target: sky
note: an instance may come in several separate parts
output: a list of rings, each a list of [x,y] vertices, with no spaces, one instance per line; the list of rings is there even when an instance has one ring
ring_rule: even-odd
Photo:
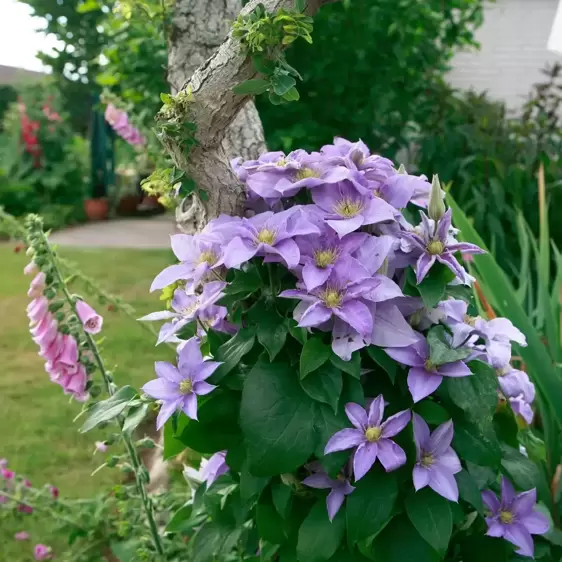
[[[14,66],[31,70],[46,70],[36,57],[36,53],[40,50],[49,52],[57,44],[53,36],[47,37],[38,31],[43,25],[43,19],[30,17],[31,8],[27,5],[14,0],[0,0],[2,16],[0,20],[0,65]]]

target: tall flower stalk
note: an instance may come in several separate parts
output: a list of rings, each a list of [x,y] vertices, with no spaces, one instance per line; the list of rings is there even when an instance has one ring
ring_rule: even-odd
[[[56,290],[60,289],[63,297],[76,319],[80,318],[78,306],[80,299],[70,293],[59,267],[58,260],[43,230],[43,224],[41,218],[35,215],[30,215],[27,220],[27,229],[30,248],[29,252],[35,265],[45,274],[46,286],[44,293],[47,298],[53,298],[56,294]],[[116,421],[132,467],[135,475],[136,488],[141,499],[152,541],[155,551],[160,557],[164,557],[164,548],[156,524],[153,503],[147,492],[146,485],[149,481],[149,473],[142,463],[137,450],[129,433],[124,430],[124,416],[117,416]],[[92,361],[87,367],[88,373],[97,369],[101,375],[107,394],[111,397],[115,394],[117,387],[114,382],[111,373],[107,370],[97,345],[86,323],[77,322],[75,330],[79,330],[83,341]]]

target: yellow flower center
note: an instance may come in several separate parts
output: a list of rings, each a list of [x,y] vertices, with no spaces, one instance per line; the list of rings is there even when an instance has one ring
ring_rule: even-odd
[[[465,323],[473,327],[475,326],[475,322],[477,318],[467,315],[465,315],[463,319]]]
[[[200,303],[199,304],[199,299],[196,299],[193,303],[188,306],[184,307],[181,311],[183,315],[187,316],[191,316],[197,309]]]
[[[437,367],[430,359],[427,359],[424,363],[424,369],[427,371],[436,371]]]
[[[342,299],[342,295],[338,290],[334,289],[326,289],[321,292],[319,296],[326,306],[330,308],[337,308],[341,305]]]
[[[317,171],[311,168],[306,168],[306,167],[301,169],[296,172],[296,179],[299,180],[310,178],[319,178],[321,174]]]
[[[193,388],[193,384],[191,380],[187,379],[182,381],[181,380],[179,387],[180,392],[182,395],[186,395],[192,392]]]
[[[370,442],[375,442],[379,440],[381,436],[383,430],[379,427],[370,427],[366,429],[365,435],[366,439]]]
[[[433,464],[434,460],[433,456],[431,454],[427,453],[422,456],[421,461],[421,465],[424,467],[429,467]]]
[[[276,165],[280,167],[285,166],[287,165],[287,161],[286,158],[282,158],[276,162]]]
[[[266,244],[271,245],[274,243],[276,235],[274,231],[266,228],[262,228],[258,234],[257,238],[258,242]]]
[[[205,251],[200,254],[198,262],[199,264],[203,263],[207,263],[210,266],[214,265],[214,264],[217,260],[217,255],[212,251]]]
[[[349,199],[343,199],[336,204],[333,209],[335,213],[346,218],[350,218],[354,217],[359,214],[363,207],[362,202]]]
[[[437,240],[432,240],[427,246],[427,250],[430,254],[434,255],[438,255],[442,254],[445,248],[444,244],[441,241]]]
[[[499,512],[499,517],[501,522],[505,524],[512,524],[514,519],[514,518],[512,513],[508,511],[503,510]]]
[[[323,250],[318,250],[314,252],[314,255],[316,266],[321,268],[325,268],[329,265],[334,264],[337,258],[337,251],[334,249],[327,249]]]

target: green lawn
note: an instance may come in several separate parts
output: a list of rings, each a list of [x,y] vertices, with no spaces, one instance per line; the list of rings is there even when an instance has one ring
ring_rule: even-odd
[[[29,300],[26,294],[29,281],[21,272],[28,261],[24,253],[15,253],[9,244],[0,244],[0,456],[8,459],[10,468],[28,477],[37,488],[48,482],[60,488],[61,494],[70,497],[87,497],[111,483],[116,474],[108,470],[102,470],[93,477],[89,476],[103,457],[93,454],[95,441],[103,436],[94,432],[83,435],[78,432],[79,421],[73,425],[73,419],[80,410],[80,405],[69,401],[58,386],[50,382],[34,344],[30,338],[25,308]],[[84,273],[98,280],[106,290],[120,295],[142,315],[161,308],[157,293],[149,294],[148,290],[153,277],[172,261],[171,253],[163,251],[63,249],[60,254],[76,263]],[[158,359],[171,359],[173,355],[169,347],[154,348],[155,339],[136,322],[122,313],[105,311],[90,298],[91,302],[105,318],[104,329],[103,355],[107,365],[113,369],[116,381],[120,384],[130,383],[138,387],[153,376],[153,362]],[[32,532],[37,542],[49,542],[45,523],[35,516],[28,516],[20,522],[9,524],[0,518],[0,561],[25,562],[32,559],[30,543],[14,543],[13,533],[24,528]]]

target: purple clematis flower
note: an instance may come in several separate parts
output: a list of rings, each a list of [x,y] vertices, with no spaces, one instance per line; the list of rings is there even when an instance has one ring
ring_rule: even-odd
[[[356,481],[361,479],[371,468],[378,459],[387,472],[394,471],[406,462],[406,455],[402,448],[390,439],[402,431],[410,420],[411,415],[409,410],[402,411],[390,417],[386,421],[382,422],[384,411],[384,397],[380,395],[371,402],[368,412],[358,404],[352,403],[346,404],[346,415],[356,429],[343,429],[332,436],[325,447],[324,454],[355,448],[353,463],[353,469]]]
[[[375,288],[376,281],[370,278],[367,271],[355,260],[348,258],[343,260],[330,274],[325,284],[315,289],[309,293],[302,290],[285,290],[278,296],[286,298],[295,298],[310,303],[304,310],[299,305],[295,311],[295,315],[300,327],[317,327],[325,323],[334,316],[339,318],[349,325],[360,334],[364,336],[370,335],[373,325],[373,318],[367,305],[359,299],[369,296]]]
[[[191,419],[197,419],[197,396],[209,394],[216,387],[205,382],[221,364],[220,362],[204,361],[196,338],[192,338],[185,343],[179,353],[177,367],[169,363],[160,361],[155,363],[155,368],[158,378],[150,381],[143,386],[142,390],[148,395],[157,400],[161,400],[163,403],[157,418],[157,430],[159,430],[175,411],[182,411]]]
[[[443,377],[462,377],[472,375],[470,370],[463,361],[457,361],[440,365],[434,365],[430,360],[429,347],[424,337],[420,335],[416,343],[406,347],[398,348],[389,348],[385,349],[386,353],[392,358],[401,363],[410,367],[407,380],[409,389],[414,401],[418,402],[432,393],[438,388],[442,381]]]
[[[506,477],[502,477],[501,488],[501,502],[491,490],[485,490],[482,494],[483,501],[490,513],[486,520],[488,527],[487,536],[503,538],[518,547],[517,553],[523,556],[534,557],[534,543],[531,535],[535,534],[542,535],[549,531],[549,523],[546,517],[536,510],[536,488],[531,490],[516,494],[512,484]]]
[[[265,212],[248,219],[244,218],[233,226],[228,233],[228,226],[223,228],[223,234],[231,240],[224,249],[223,257],[219,262],[229,268],[238,268],[256,255],[279,258],[291,269],[298,265],[300,258],[300,249],[292,237],[300,235],[320,234],[320,229],[310,222],[301,207],[295,207],[278,213]]]
[[[343,504],[346,496],[351,494],[356,488],[350,484],[348,477],[347,479],[343,473],[334,479],[329,477],[327,473],[321,469],[313,474],[304,479],[302,483],[307,486],[318,489],[331,489],[327,497],[326,501],[329,520],[332,521]]]
[[[433,264],[437,261],[447,266],[462,283],[467,282],[467,273],[454,256],[454,252],[462,252],[466,254],[480,254],[485,252],[474,244],[451,242],[450,232],[452,216],[450,207],[436,225],[432,224],[424,212],[420,211],[422,222],[420,235],[415,232],[405,232],[401,235],[412,243],[416,248],[422,252],[417,261],[416,268],[416,280],[419,285],[428,273]]]
[[[340,237],[358,230],[361,226],[374,224],[386,221],[394,221],[396,210],[382,199],[373,197],[371,194],[360,194],[350,181],[343,181],[336,184],[317,187],[311,192],[313,201],[324,214],[324,218],[327,224],[337,232]]]
[[[206,483],[207,489],[214,483],[216,479],[230,470],[226,462],[226,457],[227,451],[220,451],[211,456],[201,470],[201,476]]]
[[[150,291],[160,290],[179,280],[190,281],[196,286],[210,271],[219,267],[218,261],[222,256],[222,250],[223,246],[220,239],[210,231],[211,222],[199,235],[176,234],[171,236],[171,244],[173,252],[181,263],[170,266],[157,275],[151,286]]]
[[[503,394],[509,402],[515,413],[519,415],[529,424],[533,421],[534,413],[531,404],[535,401],[536,389],[526,372],[514,369],[509,365],[503,369],[498,369],[497,371],[500,388]]]
[[[297,237],[295,240],[300,250],[300,262],[303,266],[301,273],[306,290],[311,291],[323,284],[327,281],[333,269],[345,259],[350,259],[349,256],[359,249],[370,237],[367,233],[352,233],[340,239],[332,230],[322,234]]]
[[[506,318],[496,318],[489,321],[481,318],[476,318],[473,322],[475,331],[484,339],[489,363],[495,368],[500,369],[506,366],[509,362],[511,358],[511,340],[522,346],[527,346],[526,337]]]
[[[205,311],[220,299],[224,295],[223,290],[227,284],[226,282],[214,281],[204,284],[203,290],[201,294],[191,294],[182,289],[175,290],[171,305],[174,311],[162,311],[151,313],[139,319],[141,321],[173,320],[172,322],[164,324],[161,329],[156,345],[169,340],[186,325],[200,316],[204,315]]]
[[[396,173],[386,179],[386,180],[374,193],[382,198],[397,209],[402,209],[410,202],[422,207],[426,207],[431,189],[431,185],[425,176],[418,176],[400,173]]]
[[[413,470],[413,480],[416,491],[428,486],[432,488],[438,494],[451,501],[457,502],[459,494],[458,487],[454,475],[462,470],[461,464],[457,455],[450,445],[453,438],[453,424],[450,420],[441,425],[431,434],[427,424],[419,415],[414,413],[413,418],[414,434],[416,449],[416,464]]]

